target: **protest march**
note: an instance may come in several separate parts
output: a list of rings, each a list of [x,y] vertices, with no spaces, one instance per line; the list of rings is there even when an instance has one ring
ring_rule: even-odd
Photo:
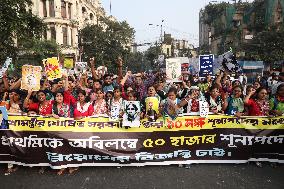
[[[48,167],[59,170],[58,174],[62,174],[67,167],[70,172],[76,171],[81,166],[132,166],[204,163],[245,163],[251,161],[259,163],[266,161],[274,163],[283,163],[284,115],[284,73],[267,75],[256,78],[252,83],[247,83],[245,74],[238,70],[237,63],[232,67],[228,69],[228,62],[224,62],[221,70],[214,75],[210,65],[206,66],[211,57],[209,55],[206,61],[200,64],[200,75],[186,74],[182,72],[181,62],[175,59],[166,59],[166,72],[158,71],[138,73],[133,73],[129,70],[123,71],[123,60],[119,57],[116,62],[117,73],[110,73],[105,66],[97,67],[95,58],[91,58],[88,62],[76,62],[71,59],[62,61],[55,57],[44,59],[42,66],[23,65],[21,78],[12,78],[7,76],[5,69],[1,82],[1,99],[0,162],[7,165],[7,172],[12,173],[22,166],[29,166]]]

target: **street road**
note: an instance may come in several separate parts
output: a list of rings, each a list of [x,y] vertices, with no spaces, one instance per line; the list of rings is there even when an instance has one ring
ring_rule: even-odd
[[[89,167],[81,168],[76,174],[72,175],[66,174],[62,176],[57,176],[56,171],[49,169],[42,175],[38,173],[38,168],[26,168],[21,167],[17,172],[7,176],[4,175],[4,165],[1,164],[0,189],[12,189],[16,188],[23,189],[40,189],[45,188],[60,189],[64,188],[73,189],[109,188],[118,189],[134,188],[136,189],[145,188],[150,189],[155,188],[160,189],[173,188],[192,188],[196,189],[203,188],[208,188],[212,189],[216,188],[245,189],[265,189],[263,188],[284,189],[284,166],[280,165],[274,169],[268,164],[264,164],[262,168],[257,167],[254,163],[240,165],[232,164],[209,164],[191,165],[188,169],[175,166],[157,166],[135,167]]]

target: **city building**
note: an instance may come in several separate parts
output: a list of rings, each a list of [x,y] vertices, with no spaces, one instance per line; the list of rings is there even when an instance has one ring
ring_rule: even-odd
[[[215,12],[213,20],[211,15],[207,15],[204,9],[201,10],[199,16],[199,42],[200,52],[206,53],[221,54],[228,50],[233,46],[237,53],[237,56],[243,56],[245,52],[242,52],[241,44],[247,43],[253,38],[256,33],[261,32],[262,29],[265,28],[275,27],[279,29],[283,25],[284,9],[284,0],[255,0],[255,3],[237,3],[233,4],[227,3],[223,3],[220,7],[219,12]],[[264,18],[263,22],[258,21]],[[225,8],[221,9],[222,7],[225,4]],[[258,6],[262,4],[262,7]]]
[[[88,24],[99,24],[99,17],[105,16],[105,12],[101,4],[100,0],[33,0],[33,5],[32,9],[33,13],[43,19],[43,21],[47,24],[48,30],[45,32],[43,37],[48,40],[54,40],[61,46],[62,52],[64,55],[72,57],[78,57],[79,51],[78,47],[79,39],[79,30],[83,28]]]
[[[190,44],[188,40],[182,39],[176,39],[172,38],[171,34],[164,34],[164,39],[161,47],[162,49],[162,53],[168,57],[189,57],[189,56],[194,49],[194,45]]]

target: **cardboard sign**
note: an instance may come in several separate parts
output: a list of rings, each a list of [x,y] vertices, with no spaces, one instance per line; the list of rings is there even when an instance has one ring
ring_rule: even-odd
[[[84,73],[88,70],[88,67],[87,62],[76,62],[74,72],[75,70],[75,74],[78,75]]]
[[[181,79],[182,74],[181,71],[181,63],[180,59],[174,58],[169,58],[171,59],[166,59],[166,69],[167,81],[170,82],[179,82],[183,81]]]
[[[104,66],[101,66],[96,69],[98,70],[96,70],[98,75],[104,76],[107,72],[108,68]]]
[[[200,113],[200,117],[206,118],[208,116],[209,112],[209,106],[207,102],[208,101],[199,101],[199,107]]]
[[[42,68],[39,66],[25,65],[23,66],[22,67],[22,74],[21,89],[28,90],[33,89],[31,90],[36,91],[40,90],[40,84],[41,74]]]
[[[176,102],[169,99],[166,99],[165,102],[164,107],[164,111],[166,114],[167,115],[173,120],[174,120],[178,117],[179,111],[179,110],[176,106]]]
[[[74,59],[72,58],[65,58],[64,61],[64,68],[69,69],[70,69],[74,67]]]
[[[154,97],[147,97],[145,101],[146,103],[146,114],[148,118],[148,121],[153,122],[155,122],[157,118],[157,116],[159,113],[159,102],[158,98]]]
[[[208,75],[213,75],[213,67],[214,59],[214,55],[210,54],[211,55],[200,55],[199,58],[199,76],[202,77],[206,77]]]
[[[123,124],[122,122],[123,126],[135,127],[139,127],[140,125],[140,115],[141,111],[140,106],[140,102],[138,101],[126,101],[125,100],[124,107]]]
[[[48,80],[53,80],[59,78],[63,77],[62,76],[61,69],[59,65],[59,61],[57,57],[52,57],[54,58],[48,58],[43,60],[44,67],[46,75]]]
[[[7,127],[6,123],[8,120],[8,115],[7,111],[6,106],[0,106],[0,128],[3,129],[8,129],[8,125]]]
[[[120,106],[118,105],[113,104],[111,107],[110,115],[109,120],[111,121],[115,121],[119,120],[120,108]]]
[[[234,73],[237,73],[242,71],[242,69],[237,60],[236,59],[235,54],[230,51],[227,52],[223,54],[218,57],[218,65],[221,67],[218,69]]]
[[[0,78],[2,78],[4,73],[8,70],[9,66],[12,62],[12,58],[7,57],[7,59],[6,59],[4,64],[0,70]]]

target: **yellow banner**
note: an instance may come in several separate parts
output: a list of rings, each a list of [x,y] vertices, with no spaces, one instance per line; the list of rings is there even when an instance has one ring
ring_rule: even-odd
[[[284,117],[270,118],[247,117],[239,118],[229,116],[215,115],[210,115],[206,118],[202,118],[198,116],[182,116],[173,121],[169,118],[161,118],[154,122],[150,122],[146,120],[140,120],[140,127],[132,128],[126,128],[122,126],[122,121],[110,122],[108,117],[100,117],[86,118],[79,120],[75,120],[71,118],[62,118],[58,119],[42,117],[14,116],[9,116],[8,123],[9,121],[9,129],[15,131],[61,131],[84,132],[142,132],[165,131],[195,130],[224,128],[233,129],[248,129],[252,130],[259,129],[284,129]]]

